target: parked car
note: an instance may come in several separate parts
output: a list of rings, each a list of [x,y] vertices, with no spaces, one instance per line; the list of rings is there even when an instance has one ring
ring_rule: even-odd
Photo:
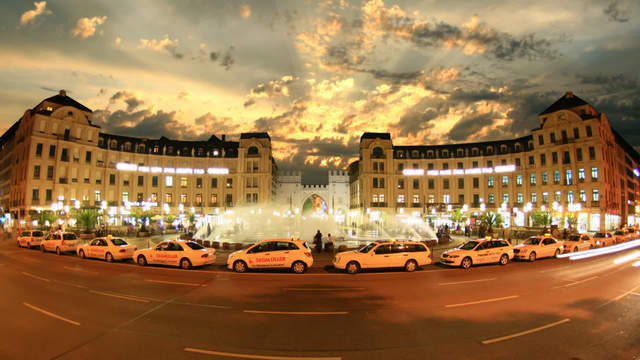
[[[601,247],[612,245],[616,243],[615,237],[614,239],[612,235],[613,234],[606,232],[598,232],[593,235],[593,237],[596,241],[597,245]]]
[[[252,245],[246,249],[233,252],[228,256],[227,263],[227,268],[237,272],[244,272],[250,269],[259,269],[276,268],[289,269],[296,273],[304,273],[307,269],[313,265],[313,259],[310,248],[306,242],[302,240],[280,239],[267,239]]]
[[[567,240],[564,241],[564,252],[574,252],[581,251],[594,248],[596,247],[596,241],[592,237],[585,233],[581,234],[570,234]]]
[[[627,230],[622,229],[620,230],[614,231],[612,235],[615,240],[616,243],[621,243],[629,241],[631,237],[630,236]]]
[[[513,248],[507,241],[500,239],[491,240],[490,238],[469,241],[457,248],[446,251],[441,255],[440,263],[451,266],[459,266],[465,269],[477,264],[498,263],[502,265],[508,264],[514,257],[514,252]]]
[[[25,247],[29,248],[34,247],[40,247],[41,243],[45,236],[43,231],[39,230],[23,230],[19,237],[18,235],[17,243],[18,247]]]
[[[111,237],[110,235],[106,237],[96,238],[86,244],[80,245],[77,249],[77,254],[82,258],[94,258],[103,259],[109,262],[116,260],[125,260],[132,259],[134,251],[138,248],[129,244],[123,238]]]
[[[70,252],[75,253],[79,241],[77,237],[74,233],[68,232],[63,232],[59,231],[59,232],[50,233],[41,243],[40,247],[43,253],[49,251],[55,251],[59,256],[63,253]]]
[[[347,270],[345,271],[353,275],[363,269],[398,268],[403,268],[405,271],[412,272],[420,267],[431,263],[431,253],[427,246],[419,242],[407,241],[381,241],[371,243],[367,245],[359,250],[343,252],[336,254],[333,260],[333,266],[339,270]]]
[[[152,264],[178,266],[184,269],[189,269],[193,267],[208,265],[214,263],[216,258],[214,249],[207,249],[197,243],[192,241],[176,240],[166,240],[159,243],[152,248],[137,250],[133,253],[133,258],[139,265],[144,266],[148,264]]]
[[[562,242],[550,236],[532,236],[523,243],[514,247],[514,252],[515,258],[519,259],[528,260],[532,262],[539,258],[550,257],[557,257],[562,253],[564,248]]]

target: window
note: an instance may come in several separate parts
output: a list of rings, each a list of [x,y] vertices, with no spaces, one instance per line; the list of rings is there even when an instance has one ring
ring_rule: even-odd
[[[573,130],[573,134],[575,139],[579,139],[580,135],[579,134],[579,130],[578,128],[574,128]]]
[[[561,191],[556,191],[555,194],[555,201],[559,202],[560,200],[561,202]]]
[[[502,159],[501,161],[501,165],[506,165],[506,159]]]
[[[378,201],[378,196],[377,194],[373,194],[372,197],[372,203],[376,203],[377,205]]]
[[[479,167],[478,166],[478,161],[473,161],[472,163],[472,167],[475,168]]]
[[[434,189],[435,185],[435,183],[434,179],[428,179],[428,189]]]
[[[375,147],[372,152],[373,159],[374,158],[382,158],[384,155],[383,150],[379,147]]]
[[[61,161],[69,162],[68,153],[68,149],[66,148],[62,148],[61,157]]]
[[[479,195],[477,194],[473,194],[473,201],[474,207],[478,207],[479,205],[480,200],[479,199]]]
[[[217,194],[211,194],[210,199],[210,203],[213,204],[217,204]]]
[[[577,148],[576,151],[576,160],[578,161],[582,161],[583,159],[582,152],[582,148]]]
[[[373,170],[374,172],[378,172],[378,162],[373,162]]]
[[[109,184],[111,185],[115,185],[116,175],[114,174],[110,174],[109,177]]]
[[[48,166],[47,169],[47,180],[52,180],[54,175],[54,167],[52,166]]]
[[[572,170],[567,169],[565,175],[565,185],[572,185]]]
[[[156,202],[158,201],[158,197],[157,193],[151,193],[151,194],[150,198],[151,202]]]
[[[36,202],[39,201],[39,189],[32,189],[32,201]]]
[[[585,190],[580,190],[579,193],[579,198],[580,202],[586,202],[586,194]]]
[[[217,178],[212,178],[211,181],[211,188],[217,188]]]
[[[555,133],[553,132],[551,132],[550,135],[550,141],[551,143],[555,143],[556,141]]]
[[[378,188],[378,178],[375,178],[375,176],[372,180],[372,187],[374,188]]]
[[[537,194],[535,193],[531,193],[531,198],[530,196],[531,202],[532,203],[536,203],[537,201]]]
[[[565,130],[563,130],[561,131],[562,143],[567,143],[568,136],[567,135],[567,131]]]
[[[488,178],[488,187],[493,187],[494,185],[494,178],[495,177],[491,176],[489,177]]]
[[[404,164],[402,163],[398,163],[398,167],[397,167],[399,172],[402,172],[404,168]]]
[[[233,179],[231,178],[227,178],[226,181],[226,188],[232,188],[233,186]]]
[[[33,178],[35,179],[39,179],[40,177],[40,165],[35,165],[34,167],[34,171]]]
[[[431,203],[435,203],[435,195],[431,194],[429,194],[428,202]]]
[[[592,135],[592,131],[591,126],[586,126],[586,131],[587,137],[591,137]]]
[[[449,189],[449,179],[443,179],[443,189]]]
[[[445,170],[449,169],[448,163],[446,162],[444,163],[443,164],[443,169]]]
[[[546,156],[545,154],[541,154],[540,157],[540,162],[542,166],[546,165]]]
[[[463,204],[464,202],[464,196],[463,194],[459,194],[458,198],[458,202],[459,204]]]
[[[565,151],[563,157],[563,164],[570,164],[570,153],[567,151]]]
[[[494,195],[495,194],[489,194],[488,197],[488,203],[493,204],[495,202]]]
[[[152,187],[157,187],[158,185],[158,176],[152,176]]]
[[[507,186],[508,184],[508,176],[504,175],[506,176],[502,176],[502,181],[501,179],[502,186]]]
[[[168,187],[172,187],[173,185],[173,176],[165,176],[165,186]]]
[[[399,196],[398,194],[397,202],[403,204],[404,204],[405,200],[405,195],[401,194]]]
[[[56,146],[54,145],[50,145],[49,148],[49,158],[55,158],[56,150]]]
[[[536,174],[534,173],[532,174],[530,174],[530,184],[532,185],[536,185]]]
[[[450,195],[448,194],[444,194],[443,197],[443,203],[447,204],[450,203]]]
[[[181,177],[180,182],[180,184],[182,188],[186,188],[188,185],[188,178],[186,177]]]
[[[518,193],[516,197],[516,201],[518,204],[522,204],[523,202],[523,195],[522,193]]]
[[[516,175],[516,185],[518,186],[522,186],[522,175]]]
[[[87,163],[91,163],[92,158],[92,154],[91,151],[86,151],[85,156],[85,162]]]
[[[202,188],[202,178],[196,178],[196,187],[198,188]]]
[[[126,203],[129,201],[129,193],[127,192],[123,192],[122,195],[122,200],[125,204]]]
[[[45,201],[50,202],[48,201],[52,201],[52,189],[46,189],[45,197]]]
[[[558,162],[558,157],[557,152],[553,152],[552,155],[552,162],[553,164],[557,164]]]
[[[171,204],[172,202],[172,193],[166,193],[165,196],[165,202]]]
[[[574,203],[574,196],[573,191],[568,191],[567,196],[567,202],[570,204]]]
[[[101,191],[99,190],[95,190],[94,193],[94,199],[96,203],[99,202],[101,202]]]
[[[578,171],[578,177],[579,181],[584,181],[586,176],[584,168],[579,168]]]
[[[545,185],[548,183],[548,174],[546,171],[542,173],[542,184]]]
[[[508,204],[509,202],[509,194],[505,193],[504,195],[503,193],[503,203]]]
[[[539,135],[538,137],[539,143],[539,145],[544,145],[544,139],[543,135]]]
[[[592,192],[592,201],[599,201],[599,193],[598,189],[593,189]]]
[[[413,204],[418,204],[420,203],[419,196],[420,195],[413,195]]]
[[[591,177],[594,181],[598,179],[598,168],[596,167],[592,167],[591,170]]]
[[[529,156],[529,165],[534,165],[535,163],[534,156]]]
[[[473,188],[475,189],[479,188],[479,178],[475,177],[474,177],[472,181],[473,181]]]
[[[42,152],[43,144],[41,143],[39,143],[36,145],[35,156],[40,157],[42,156]]]
[[[556,170],[555,172],[554,170],[554,182],[555,184],[559,184],[560,182],[560,172]]]
[[[518,167],[522,166],[521,165],[521,161],[520,158],[516,158],[515,160],[517,168]],[[506,160],[503,160],[503,163],[506,164]]]
[[[432,163],[428,163],[428,170],[433,170],[434,168],[434,164]]]
[[[494,161],[491,160],[487,161],[487,167],[493,167],[493,162]]]
[[[595,147],[591,147],[593,146],[589,147],[589,159],[591,160],[595,160],[596,158],[596,156]]]
[[[413,189],[419,189],[419,179],[414,179],[413,182]]]
[[[457,168],[459,169],[463,169],[464,167],[463,163],[462,162],[458,162],[457,164]]]
[[[144,184],[144,176],[138,176],[137,179],[137,185],[139,186],[143,186]]]
[[[464,180],[463,178],[459,178],[458,181],[458,189],[464,189]]]
[[[180,196],[180,203],[184,204],[185,203],[187,202],[187,194],[183,193],[181,193]]]
[[[548,203],[548,192],[543,192],[542,196],[542,200],[544,204]]]
[[[400,189],[404,189],[404,179],[398,179],[398,183],[397,188]]]

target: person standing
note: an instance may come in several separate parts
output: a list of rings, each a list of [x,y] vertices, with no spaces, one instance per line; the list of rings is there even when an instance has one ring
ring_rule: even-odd
[[[317,252],[320,253],[322,252],[322,235],[320,231],[321,230],[317,230],[317,233],[315,234],[313,243],[314,243]]]
[[[330,233],[328,233],[327,238],[327,242],[326,247],[327,252],[331,252],[333,253],[335,248],[334,245],[334,239]]]

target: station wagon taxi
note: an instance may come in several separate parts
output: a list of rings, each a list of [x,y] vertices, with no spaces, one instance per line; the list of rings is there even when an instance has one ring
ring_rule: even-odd
[[[446,251],[441,255],[440,262],[445,265],[454,266],[459,266],[465,269],[469,268],[473,265],[479,264],[498,263],[501,265],[507,265],[514,257],[513,247],[507,241],[500,239],[495,239],[488,238],[484,239],[469,241],[457,248]]]
[[[431,263],[431,253],[426,245],[418,242],[406,241],[380,241],[371,243],[358,250],[337,253],[333,260],[333,266],[339,270],[345,270],[347,273],[354,274],[363,269],[398,268],[403,268],[409,272],[413,272],[421,266],[427,265]]]
[[[612,234],[607,232],[598,232],[593,235],[593,237],[596,241],[596,244],[601,247],[612,245],[616,243],[616,241]]]
[[[528,260],[532,262],[538,258],[551,257],[557,257],[564,251],[563,243],[546,234],[545,236],[532,236],[523,243],[514,247],[514,254],[516,259]]]
[[[133,258],[139,265],[144,266],[148,264],[178,266],[184,269],[189,269],[193,267],[208,265],[214,263],[216,258],[214,249],[207,249],[197,243],[192,241],[174,240],[164,240],[152,248],[137,250],[133,253]]]
[[[106,237],[96,238],[89,242],[78,247],[77,254],[82,258],[94,258],[103,259],[109,262],[116,260],[125,260],[132,259],[134,251],[138,249],[134,246],[129,244],[121,238],[108,236]]]
[[[50,233],[41,243],[40,247],[43,252],[51,251],[55,251],[59,255],[66,252],[70,252],[75,253],[78,243],[78,239],[75,233],[58,231],[59,232]]]
[[[592,237],[587,234],[570,234],[564,242],[564,252],[574,252],[581,251],[589,249],[592,249],[596,247],[596,241]]]
[[[25,230],[18,236],[17,243],[18,247],[25,247],[29,248],[34,247],[39,247],[41,243],[45,236],[43,231],[39,230]]]
[[[227,268],[237,272],[244,272],[250,269],[287,268],[296,273],[303,273],[314,264],[310,249],[304,240],[282,239],[268,239],[256,243],[245,249],[234,252],[229,255],[227,261]]]

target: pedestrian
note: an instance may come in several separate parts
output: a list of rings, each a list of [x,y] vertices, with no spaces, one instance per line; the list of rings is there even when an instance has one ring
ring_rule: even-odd
[[[464,229],[465,235],[466,237],[470,237],[470,229],[469,225],[466,225]]]
[[[335,248],[334,243],[334,239],[330,233],[328,233],[327,238],[326,250],[327,252],[331,252],[333,253]]]
[[[567,230],[566,227],[563,231],[563,239],[567,239]]]
[[[317,230],[317,233],[315,234],[313,243],[314,243],[317,252],[320,253],[322,252],[322,235],[320,231],[321,230]]]

